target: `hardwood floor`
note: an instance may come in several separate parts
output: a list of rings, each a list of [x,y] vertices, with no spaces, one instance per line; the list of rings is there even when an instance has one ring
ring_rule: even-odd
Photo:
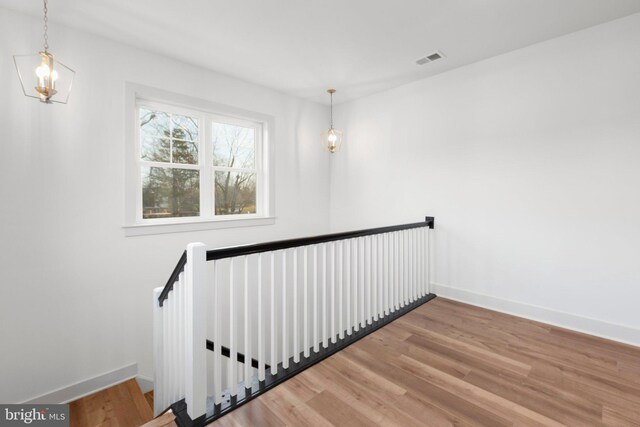
[[[152,408],[141,391],[135,379],[127,381],[70,403],[70,427],[101,426],[139,426],[149,421],[153,418]]]
[[[218,420],[214,426],[369,426],[374,425],[393,426],[508,426],[515,425],[558,426],[640,426],[640,348],[614,342],[444,299],[437,298],[338,353]]]
[[[444,299],[437,298],[377,331],[218,420],[214,426],[483,426],[640,426],[640,348],[614,342]],[[152,394],[142,396],[134,380],[85,398],[71,404],[71,426],[137,426],[151,419]],[[172,413],[168,413],[146,424],[155,427],[175,426]]]

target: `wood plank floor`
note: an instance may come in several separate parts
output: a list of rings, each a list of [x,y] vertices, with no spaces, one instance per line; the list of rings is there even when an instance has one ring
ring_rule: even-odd
[[[640,426],[640,348],[614,342],[444,299],[437,298],[379,330],[218,420],[213,426],[504,426]],[[151,419],[152,392],[142,396],[136,381],[132,380],[71,403],[71,426],[138,426]],[[148,427],[174,427],[173,414],[168,413],[148,423]]]
[[[517,425],[554,426],[640,426],[640,348],[630,346],[487,310],[441,298],[437,298],[379,330],[220,419],[212,425],[223,426],[395,426],[506,426]]]
[[[135,378],[70,403],[69,407],[70,413],[70,427],[103,426],[118,426],[129,427],[140,426],[153,418],[152,407],[141,391]]]

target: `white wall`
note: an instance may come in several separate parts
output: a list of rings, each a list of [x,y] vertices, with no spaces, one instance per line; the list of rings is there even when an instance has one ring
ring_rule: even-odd
[[[333,230],[416,221],[427,215],[435,215],[437,236],[436,293],[640,345],[640,55],[640,14],[628,17],[513,52],[408,85],[339,106],[335,123],[345,131],[345,148],[331,165],[331,225]]]
[[[328,231],[329,161],[318,147],[318,134],[326,125],[328,108],[81,32],[53,24],[50,36],[52,51],[78,72],[69,105],[45,105],[23,96],[10,55],[34,52],[41,47],[41,21],[0,8],[0,223],[0,402],[19,402],[136,362],[141,376],[152,377],[152,289],[165,283],[186,243],[201,240],[212,247],[316,234]],[[124,207],[124,116],[125,82],[137,83],[269,115],[276,116],[276,225],[270,226],[125,238],[123,229]]]
[[[200,239],[212,247],[327,232],[329,205],[333,230],[415,221],[429,214],[437,217],[437,293],[639,344],[640,256],[640,169],[640,15],[635,15],[337,107],[336,123],[346,131],[345,149],[330,161],[319,153],[317,135],[326,125],[327,108],[61,26],[52,26],[52,50],[79,72],[69,106],[45,105],[23,97],[10,55],[33,52],[40,47],[40,20],[0,9],[0,302],[0,402],[18,402],[138,362],[139,374],[151,377],[151,289],[165,282],[185,244]],[[128,81],[276,116],[276,226],[124,238],[124,96]]]

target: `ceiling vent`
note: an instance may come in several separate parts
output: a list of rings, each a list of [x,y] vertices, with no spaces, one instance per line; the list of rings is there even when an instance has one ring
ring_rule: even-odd
[[[416,64],[420,65],[424,65],[431,62],[444,58],[445,58],[445,56],[442,52],[438,51],[436,51],[428,55],[417,60],[416,59]]]

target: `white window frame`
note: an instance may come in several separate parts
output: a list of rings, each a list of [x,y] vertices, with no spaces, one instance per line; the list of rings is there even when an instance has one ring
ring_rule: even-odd
[[[144,86],[128,83],[126,87],[125,152],[126,157],[125,180],[125,235],[130,236],[264,225],[275,224],[275,201],[273,160],[274,146],[273,142],[275,122],[274,117]],[[256,214],[215,215],[215,187],[214,178],[215,170],[237,170],[241,168],[228,168],[213,165],[213,141],[212,134],[213,122],[245,126],[249,126],[255,129],[256,157],[255,161],[256,185]],[[144,108],[197,118],[199,123],[198,165],[153,162],[141,159],[141,151],[139,121],[139,108]],[[142,168],[146,166],[199,170],[200,174],[200,216],[194,217],[161,218],[147,219],[143,218],[142,194]]]

